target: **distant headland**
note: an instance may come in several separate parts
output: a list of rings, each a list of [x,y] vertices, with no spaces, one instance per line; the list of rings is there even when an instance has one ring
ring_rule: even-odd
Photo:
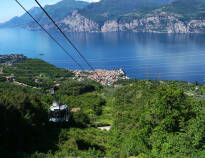
[[[0,64],[6,64],[11,65],[25,60],[26,59],[28,58],[22,54],[10,54],[8,55],[0,55]]]

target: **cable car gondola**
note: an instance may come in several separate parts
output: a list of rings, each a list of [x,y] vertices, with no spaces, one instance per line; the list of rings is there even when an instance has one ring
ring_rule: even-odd
[[[57,101],[55,102],[54,102],[50,108],[50,116],[49,121],[52,122],[57,123],[64,122],[68,122],[70,118],[71,115],[70,115],[68,107],[66,104],[58,103]]]
[[[64,122],[68,122],[71,116],[70,111],[67,105],[65,104],[63,104],[59,102],[58,101],[56,97],[55,92],[56,87],[53,88],[53,90],[52,88],[50,93],[54,96],[55,100],[52,105],[49,109],[50,112],[49,119],[50,122],[59,123]]]

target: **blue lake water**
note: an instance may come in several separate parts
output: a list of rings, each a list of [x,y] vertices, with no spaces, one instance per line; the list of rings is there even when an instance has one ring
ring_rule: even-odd
[[[162,34],[140,33],[135,33],[128,32],[124,33],[72,33],[68,35],[94,68],[99,69],[116,69],[123,68],[130,78],[144,79],[171,80],[198,81],[202,82],[205,77],[205,34],[191,34],[187,35],[183,34]],[[23,54],[30,58],[39,58],[44,60],[59,67],[74,69],[79,69],[78,67],[44,32],[38,31],[30,31],[22,29],[0,29],[0,54]],[[51,33],[70,53],[75,58],[76,58],[85,69],[89,69],[88,67],[72,48],[72,47],[68,45],[63,37],[59,33],[51,32]],[[42,56],[39,54],[45,54]]]

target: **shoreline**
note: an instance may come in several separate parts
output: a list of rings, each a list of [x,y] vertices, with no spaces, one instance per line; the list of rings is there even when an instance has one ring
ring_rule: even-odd
[[[203,76],[202,78],[197,80],[191,79],[176,79],[170,78],[172,79],[166,78],[156,79],[156,77],[147,78],[146,76],[138,78],[130,76],[129,77],[129,72],[124,72],[127,70],[121,69],[117,69],[110,70],[102,68],[103,69],[96,69],[94,72],[89,70],[69,69],[68,67],[68,69],[47,61],[40,58],[37,58],[56,67],[62,69],[73,72],[75,75],[74,79],[79,81],[87,79],[93,80],[102,84],[103,85],[111,85],[115,82],[122,79],[128,79],[147,80],[171,81],[190,82],[194,83],[196,81],[200,83],[200,84],[204,84],[205,82],[203,79]],[[3,68],[6,65],[10,66],[17,63],[21,62],[27,59],[38,59],[36,58],[29,58],[25,56],[22,54],[16,54],[12,53],[14,54],[8,54],[0,55],[0,73],[2,76]],[[100,78],[96,76],[99,74]]]

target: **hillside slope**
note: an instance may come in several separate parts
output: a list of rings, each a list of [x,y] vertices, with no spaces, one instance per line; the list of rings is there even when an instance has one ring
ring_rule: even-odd
[[[80,109],[78,112],[72,112],[73,117],[69,122],[58,124],[49,123],[48,119],[49,115],[48,110],[54,99],[47,91],[6,82],[0,82],[0,122],[1,126],[0,131],[0,150],[2,157],[29,158],[62,158],[75,157],[96,158],[105,157],[109,158],[130,157],[157,157],[162,158],[166,157],[173,158],[179,157],[194,158],[203,158],[205,151],[204,147],[205,143],[205,139],[204,135],[205,131],[205,120],[204,116],[205,112],[205,102],[204,97],[199,99],[185,95],[186,90],[194,94],[196,85],[193,83],[166,81],[156,82],[158,81],[129,80],[111,87],[102,87],[96,88],[96,84],[87,82],[74,82],[71,80],[66,80],[57,88],[57,96],[61,102],[66,103],[71,109]],[[96,127],[111,125],[110,131],[101,130]],[[198,93],[205,94],[205,90],[204,85],[199,85]]]
[[[205,4],[199,0],[178,0],[160,7],[154,8],[140,8],[135,11],[119,14],[109,14],[109,11],[106,15],[105,13],[101,14],[94,14],[97,16],[90,16],[87,12],[83,11],[90,6],[88,6],[82,10],[73,12],[73,13],[65,18],[61,21],[59,23],[64,30],[70,32],[106,32],[121,31],[144,32],[149,32],[172,33],[201,33],[205,32],[205,23],[204,19],[205,9]],[[110,13],[115,13],[114,11]],[[95,9],[91,9],[91,11]]]
[[[103,0],[99,2],[95,3],[81,5],[81,9],[75,10],[76,6],[71,9],[66,9],[66,4],[72,6],[70,2],[77,3],[77,1],[71,0],[68,1],[64,0],[53,6],[46,6],[45,8],[57,22],[60,26],[65,32],[116,32],[120,31],[143,32],[168,33],[205,33],[205,0],[161,0],[157,1],[153,0],[147,0],[146,2],[142,0]],[[18,18],[14,18],[15,25],[12,25],[12,21],[8,22],[5,26],[17,26],[17,24],[21,24],[19,26],[28,28],[33,30],[40,29],[34,22],[28,22],[26,18],[23,23],[22,20]],[[46,29],[55,30],[54,26],[45,15],[38,18],[37,14],[37,19],[43,24]]]
[[[17,16],[6,22],[1,24],[0,26],[3,27],[24,27],[31,22],[32,22],[32,19],[26,14],[21,15],[23,16],[17,17]],[[35,7],[29,10],[30,15],[31,14],[35,17],[40,17],[40,16],[42,13],[40,9],[41,8]]]
[[[117,19],[113,21],[109,22],[106,23],[102,29],[102,31],[111,30],[110,26],[111,27],[117,29],[121,31],[130,30],[138,32],[153,32],[176,33],[200,33],[205,32],[205,3],[203,3],[198,0],[178,0],[178,1],[171,2],[173,3],[158,8],[150,11],[144,10],[140,10],[124,15]]]
[[[83,1],[67,0],[63,0],[53,5],[47,5],[44,7],[51,16],[52,18],[53,16],[54,20],[60,20],[66,16],[68,14],[74,10],[83,8],[89,4],[89,3]],[[19,17],[15,17],[9,21],[5,23],[0,25],[2,27],[22,27],[39,29],[38,25],[26,14],[26,13]],[[50,21],[43,12],[40,8],[36,7],[33,8],[28,11],[41,23],[41,24],[45,26],[45,25],[49,26],[51,23]]]
[[[160,6],[168,3],[172,1],[173,0],[145,0],[147,1],[141,0],[102,0],[98,3],[93,3],[84,8],[79,11],[79,13],[89,19],[93,20],[98,23],[102,23],[107,20],[113,19],[119,17],[119,16],[129,12],[132,12],[138,9],[143,8],[151,8]]]
[[[173,0],[161,0],[157,1],[153,0],[147,0],[146,2],[142,0],[103,0],[99,2],[95,3],[87,3],[82,1],[70,0],[63,0],[58,3],[54,5],[49,5],[45,6],[45,10],[58,22],[61,23],[62,19],[65,19],[73,10],[78,9],[79,9],[80,14],[87,19],[94,21],[101,24],[107,20],[116,18],[123,14],[137,10],[137,9],[146,7],[147,8],[151,8],[159,6],[167,3]],[[0,27],[22,27],[30,29],[40,29],[35,22],[33,22],[31,18],[26,14],[25,14],[20,17],[15,17],[9,21],[3,24],[0,24]],[[40,8],[35,7],[28,11],[38,20],[38,21],[48,29],[53,29],[54,26],[52,25],[50,21],[43,13],[40,9]],[[78,17],[75,17],[76,21],[78,20]],[[85,29],[84,31],[90,31]],[[77,27],[81,27],[80,25]],[[95,28],[98,26],[94,26]]]

